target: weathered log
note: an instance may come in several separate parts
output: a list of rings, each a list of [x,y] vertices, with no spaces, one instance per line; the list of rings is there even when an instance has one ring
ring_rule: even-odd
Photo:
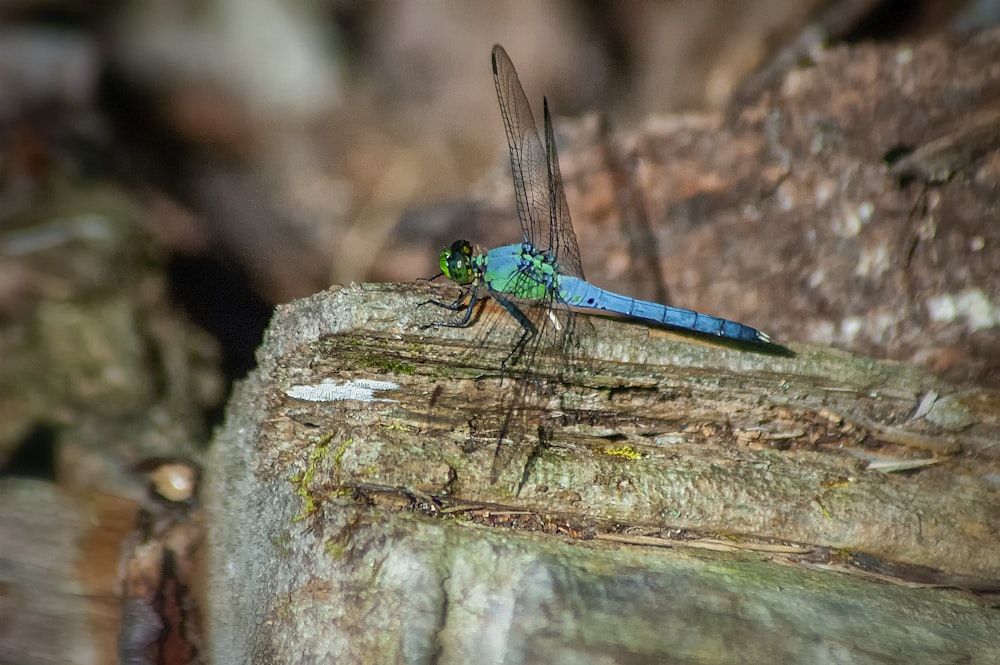
[[[793,344],[789,355],[753,348],[730,348],[646,327],[589,317],[593,334],[583,334],[569,368],[548,355],[504,445],[499,478],[490,482],[496,438],[518,371],[500,378],[503,345],[476,348],[476,330],[419,329],[441,312],[418,304],[432,295],[447,298],[439,287],[367,285],[338,288],[278,309],[259,355],[259,370],[238,388],[208,461],[208,626],[214,662],[394,661],[483,662],[836,662],[964,659],[986,663],[1000,655],[995,639],[1000,617],[987,601],[968,592],[1000,590],[1000,491],[983,476],[1000,435],[996,392],[950,385],[914,367]],[[887,457],[915,468],[895,475],[867,466]],[[988,460],[982,467],[969,463],[969,454]]]

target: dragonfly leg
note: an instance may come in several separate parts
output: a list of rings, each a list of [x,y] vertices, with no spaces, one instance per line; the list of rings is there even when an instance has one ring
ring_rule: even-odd
[[[471,293],[463,293],[453,303],[445,303],[432,299],[426,300],[418,304],[418,306],[430,304],[452,311],[456,311],[465,307],[465,313],[462,319],[457,322],[434,322],[420,326],[421,331],[427,329],[434,327],[452,327],[461,328],[469,325],[473,311],[478,300],[478,289],[473,288]],[[462,302],[467,296],[471,296],[468,305],[462,304]]]
[[[428,304],[432,304],[436,306],[454,311],[467,307],[463,302],[470,293],[467,291],[463,291],[456,300],[451,303],[446,303],[433,299],[429,299],[418,303],[418,306],[422,306]],[[477,297],[474,291],[472,294],[474,300]]]
[[[528,342],[536,336],[538,332],[537,328],[533,322],[511,301],[495,293],[491,296],[519,323],[522,328],[522,335],[512,348],[504,360],[501,364],[501,379],[505,371],[507,364],[514,358],[520,356]]]

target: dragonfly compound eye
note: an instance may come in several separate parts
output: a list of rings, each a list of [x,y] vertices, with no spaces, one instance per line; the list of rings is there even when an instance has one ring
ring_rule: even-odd
[[[440,260],[440,267],[443,274],[461,286],[472,282],[472,275],[470,270],[472,251],[471,245],[468,241],[460,240],[455,242],[441,253]]]

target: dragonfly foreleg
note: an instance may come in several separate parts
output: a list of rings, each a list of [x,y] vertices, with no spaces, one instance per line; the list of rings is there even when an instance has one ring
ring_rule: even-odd
[[[478,289],[474,288],[469,292],[463,292],[453,303],[444,303],[433,299],[425,300],[417,305],[420,306],[430,304],[452,311],[456,311],[465,307],[465,313],[462,319],[457,322],[449,322],[445,321],[429,323],[421,326],[420,329],[428,329],[434,327],[450,327],[463,328],[469,325],[474,308],[478,301]],[[461,303],[468,295],[470,298],[468,305]]]
[[[448,309],[452,311],[456,311],[469,306],[462,303],[470,295],[470,291],[463,291],[456,300],[451,303],[444,303],[434,299],[429,299],[418,303],[418,307],[427,304],[432,304],[442,308]],[[474,304],[476,298],[476,289],[471,290],[472,301]]]

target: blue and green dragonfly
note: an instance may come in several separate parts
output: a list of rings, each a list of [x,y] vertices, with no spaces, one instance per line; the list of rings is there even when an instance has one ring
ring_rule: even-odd
[[[430,324],[435,326],[464,327],[470,325],[475,307],[481,297],[490,297],[517,321],[523,331],[501,367],[501,376],[509,364],[519,362],[528,373],[539,346],[559,347],[573,328],[573,310],[608,312],[625,318],[743,342],[768,344],[768,335],[745,324],[689,310],[641,300],[607,291],[585,281],[578,247],[563,187],[547,98],[543,99],[544,145],[540,138],[527,99],[509,56],[499,44],[492,51],[493,74],[509,148],[517,209],[522,231],[522,241],[477,253],[467,240],[458,240],[439,255],[442,274],[468,290],[454,303],[429,302],[452,310],[465,309],[464,316],[459,321]],[[497,448],[497,453],[525,382],[532,380],[528,375],[512,400]],[[494,481],[497,472],[495,456]]]

